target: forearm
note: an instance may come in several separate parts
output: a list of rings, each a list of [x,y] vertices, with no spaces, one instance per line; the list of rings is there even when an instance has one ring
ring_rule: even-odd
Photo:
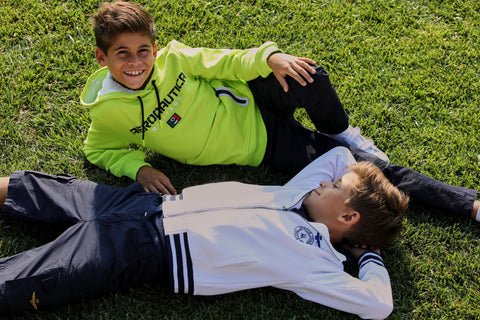
[[[2,208],[7,196],[8,191],[9,177],[1,177],[0,180],[0,208]]]
[[[126,176],[135,181],[139,169],[144,166],[150,166],[145,160],[145,154],[138,150],[121,150],[89,149],[85,148],[85,153],[87,160],[93,164],[112,173],[114,175],[118,177]]]
[[[274,53],[282,51],[272,42],[268,42],[257,48],[254,48],[241,50],[197,48],[182,47],[180,43],[176,45],[180,49],[178,52],[178,57],[183,60],[183,65],[190,74],[207,79],[246,80],[247,81],[252,80],[260,76],[265,77],[273,71],[267,63],[268,58]]]
[[[326,306],[357,315],[362,318],[375,319],[384,319],[393,311],[393,300],[389,275],[380,256],[376,254],[372,255],[365,255],[359,259],[359,277],[357,278],[352,276],[340,269],[336,271],[332,270],[325,273],[317,273],[310,276],[306,283],[306,288],[296,291],[301,297]]]

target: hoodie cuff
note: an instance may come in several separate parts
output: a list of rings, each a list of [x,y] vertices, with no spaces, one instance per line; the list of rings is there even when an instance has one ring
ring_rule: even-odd
[[[260,75],[263,77],[267,77],[272,71],[272,70],[268,65],[267,61],[270,56],[275,53],[279,52],[283,52],[282,50],[278,48],[274,42],[267,42],[260,46],[259,48],[256,59],[260,62],[259,66],[260,70]]]
[[[129,165],[127,169],[126,167],[125,173],[124,175],[130,178],[135,181],[136,181],[136,178],[137,174],[141,167],[146,166],[151,166],[150,164],[142,161],[142,162],[139,161]]]

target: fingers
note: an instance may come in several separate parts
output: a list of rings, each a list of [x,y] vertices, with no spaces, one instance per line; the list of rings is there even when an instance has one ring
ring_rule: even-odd
[[[316,73],[315,67],[311,66],[316,64],[314,60],[308,58],[300,57],[296,57],[288,54],[280,53],[275,53],[268,58],[267,62],[275,76],[286,92],[288,91],[288,85],[286,79],[287,75],[291,77],[303,86],[306,86],[308,81],[310,83],[314,81],[311,75]]]
[[[291,64],[291,69],[286,73],[293,78],[303,86],[307,85],[306,81],[312,83],[314,79],[310,75],[316,73],[315,69],[310,65],[316,63],[312,60],[307,58],[295,58],[294,63]]]
[[[177,193],[173,186],[166,186],[162,184],[159,184],[161,183],[153,185],[145,186],[144,189],[147,192],[153,192],[165,194],[170,195],[175,194]]]
[[[177,194],[177,192],[169,180],[168,181],[163,183],[158,186],[157,187],[158,192],[166,194],[171,195]]]
[[[8,177],[3,177],[1,178],[0,179],[0,209],[2,208],[7,196],[8,192],[8,187],[10,178]]]
[[[313,60],[309,58],[301,57],[297,57],[297,59],[301,60],[309,65],[310,73],[314,74],[316,71],[314,70],[316,69],[312,67],[312,65],[316,65],[316,62]]]
[[[355,244],[354,247],[356,248],[360,248],[366,250],[370,250],[372,251],[376,249],[375,247],[371,246],[363,245]]]
[[[284,90],[286,92],[288,92],[289,87],[286,80],[284,76],[280,74],[274,72],[274,74],[276,78],[277,79]]]
[[[301,85],[306,87],[307,83],[312,83],[313,79],[311,75],[317,71],[311,65],[316,63],[312,60],[307,58],[288,56],[291,58],[285,61],[289,62],[283,67],[283,72],[276,72],[281,75],[276,74],[277,78],[286,92],[288,91],[288,85],[285,78],[287,74],[291,77]]]
[[[364,245],[355,244],[353,248],[364,251],[364,252],[371,251],[378,253],[376,254],[381,254],[381,252],[380,248],[372,246]]]
[[[137,181],[140,182],[146,192],[155,192],[162,193],[170,195],[172,194],[176,194],[177,192],[170,181],[168,177],[160,171],[156,170],[156,169],[149,166],[144,166],[138,171],[137,176]]]
[[[168,195],[177,194],[177,192],[171,183],[169,179],[165,177],[165,178],[157,180],[152,181],[150,184],[143,188],[148,192],[154,192],[166,194]]]

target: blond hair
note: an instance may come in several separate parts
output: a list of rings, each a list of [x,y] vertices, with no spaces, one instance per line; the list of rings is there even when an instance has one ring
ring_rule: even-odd
[[[384,175],[379,168],[368,162],[359,162],[348,167],[353,172],[357,174],[359,178],[359,182],[351,191],[350,197],[346,200],[345,204],[356,211],[360,213],[360,221],[354,225],[345,236],[343,240],[347,245],[365,245],[378,248],[382,246],[387,245],[394,241],[399,234],[403,225],[405,211],[408,207],[409,197],[393,185]]]

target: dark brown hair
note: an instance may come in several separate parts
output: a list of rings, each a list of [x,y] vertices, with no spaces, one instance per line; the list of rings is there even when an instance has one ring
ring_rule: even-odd
[[[379,169],[371,163],[367,162],[360,162],[349,166],[350,170],[358,175],[359,179],[359,183],[351,190],[351,196],[346,200],[345,204],[360,213],[360,220],[349,231],[342,241],[349,245],[364,245],[377,248],[392,243],[399,234],[403,225],[404,218],[404,214],[408,207],[409,197],[404,193],[390,183],[390,182]]]
[[[117,1],[112,3],[106,2],[100,7],[97,13],[92,16],[90,20],[92,25],[97,47],[101,49],[106,54],[111,45],[118,34],[126,32],[139,32],[147,35],[150,39],[153,47],[155,42],[156,32],[154,21],[152,17],[143,7],[136,3],[121,1]]]

